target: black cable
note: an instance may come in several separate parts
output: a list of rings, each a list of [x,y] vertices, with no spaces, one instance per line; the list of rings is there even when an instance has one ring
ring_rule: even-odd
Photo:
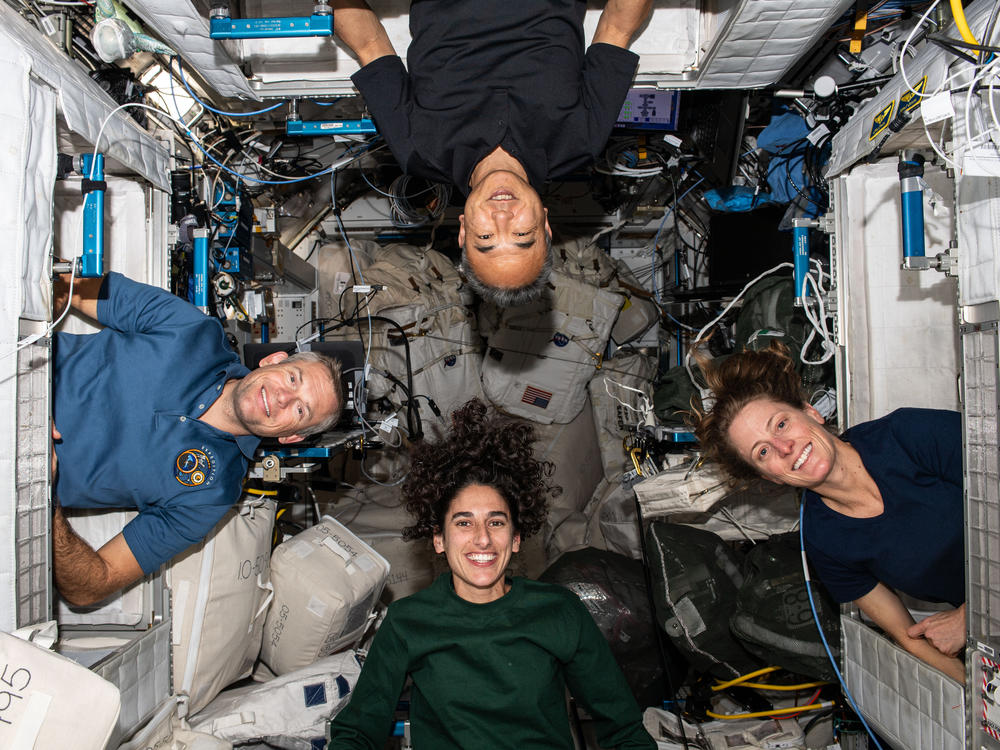
[[[974,65],[978,64],[978,60],[974,57],[958,49],[954,43],[956,40],[937,38],[928,33],[927,38],[932,44],[940,47],[946,51],[959,58]],[[974,46],[979,48],[979,45]]]

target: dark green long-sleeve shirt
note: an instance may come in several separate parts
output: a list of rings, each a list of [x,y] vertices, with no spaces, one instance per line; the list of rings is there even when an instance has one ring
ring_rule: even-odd
[[[511,590],[500,599],[483,605],[468,602],[455,595],[450,574],[444,574],[425,590],[392,604],[375,638],[351,700],[331,724],[329,750],[365,749],[382,750],[388,737],[395,707],[408,673],[413,679],[410,710],[411,736],[415,750],[533,750],[574,749],[564,697],[566,686],[595,719],[597,735],[602,746],[621,750],[654,749],[656,744],[641,726],[641,713],[609,648],[585,607],[569,589],[521,578],[511,578]]]

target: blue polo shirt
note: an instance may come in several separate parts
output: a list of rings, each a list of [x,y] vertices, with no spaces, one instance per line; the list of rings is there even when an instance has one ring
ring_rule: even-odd
[[[242,377],[248,372],[228,345],[220,322],[170,293],[112,273],[105,278],[97,305],[98,320],[106,327],[98,333],[85,335],[57,334],[54,342],[53,419],[63,438],[56,446],[59,468],[55,492],[62,506],[76,508],[138,509],[139,513],[124,529],[124,539],[146,574],[188,547],[202,540],[240,495],[242,480],[260,439],[252,435],[235,437],[198,420],[219,396],[227,380]]]
[[[879,582],[920,599],[957,605],[965,601],[965,570],[961,415],[953,411],[906,408],[847,430],[842,437],[856,449],[879,489],[885,506],[882,514],[872,518],[851,518],[826,506],[815,492],[806,491],[803,529],[807,556],[817,575],[838,602],[853,601],[870,592]]]

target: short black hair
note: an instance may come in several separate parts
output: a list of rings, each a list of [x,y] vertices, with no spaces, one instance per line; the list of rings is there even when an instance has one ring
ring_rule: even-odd
[[[477,295],[498,307],[513,307],[526,304],[540,298],[549,282],[553,266],[552,241],[552,233],[546,232],[546,241],[545,260],[538,276],[531,282],[523,286],[506,288],[487,285],[476,274],[468,260],[465,246],[462,247],[461,267],[467,284]]]

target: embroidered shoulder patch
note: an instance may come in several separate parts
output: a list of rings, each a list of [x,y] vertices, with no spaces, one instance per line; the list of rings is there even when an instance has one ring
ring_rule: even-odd
[[[202,485],[209,479],[214,472],[213,462],[206,451],[199,449],[188,449],[183,451],[177,456],[175,464],[175,478],[183,485],[193,487]]]

